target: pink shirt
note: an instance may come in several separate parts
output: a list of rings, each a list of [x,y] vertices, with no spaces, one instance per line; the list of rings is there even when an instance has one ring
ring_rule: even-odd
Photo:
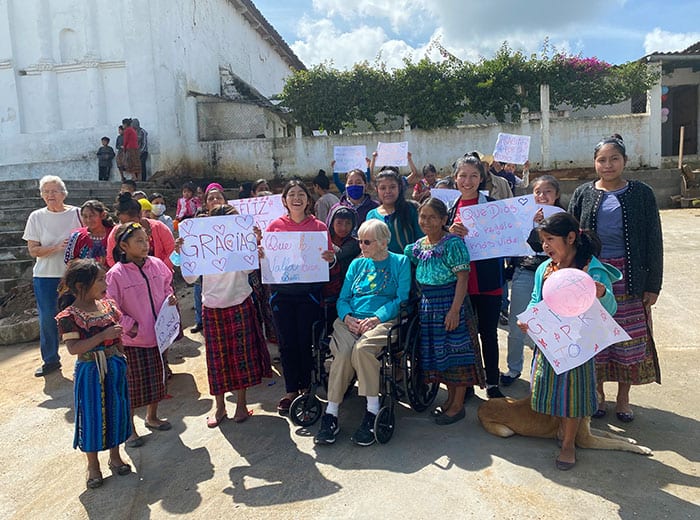
[[[149,240],[152,250],[152,255],[158,258],[166,264],[173,271],[173,266],[170,257],[175,248],[175,241],[172,233],[168,227],[160,221],[151,219],[146,219],[150,225],[151,233]],[[115,265],[115,260],[113,256],[113,250],[115,246],[115,234],[119,226],[115,226],[108,236],[107,241],[106,262],[109,267]]]
[[[326,224],[322,222],[312,215],[307,216],[301,223],[297,223],[288,216],[283,216],[271,221],[265,232],[293,232],[316,231],[320,231],[329,232]],[[328,250],[333,250],[333,246],[329,234],[328,235]]]
[[[157,347],[157,340],[155,332],[155,323],[162,304],[173,293],[172,284],[172,274],[169,268],[157,258],[148,256],[142,268],[131,262],[125,263],[116,263],[108,272],[106,276],[108,297],[114,300],[122,313],[120,323],[124,330],[122,337],[123,344],[127,346],[153,348]],[[136,336],[131,337],[128,333],[133,327],[138,322],[138,330]]]

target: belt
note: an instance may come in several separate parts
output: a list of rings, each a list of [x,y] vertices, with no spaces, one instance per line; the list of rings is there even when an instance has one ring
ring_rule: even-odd
[[[103,350],[92,350],[79,355],[78,356],[78,361],[85,362],[95,362],[97,357],[102,355],[106,358],[109,358],[120,353],[116,346],[105,347]]]

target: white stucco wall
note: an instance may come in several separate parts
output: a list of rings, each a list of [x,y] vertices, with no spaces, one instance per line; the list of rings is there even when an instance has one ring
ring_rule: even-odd
[[[152,171],[169,168],[198,158],[196,99],[186,94],[190,91],[219,95],[219,66],[227,67],[267,97],[280,92],[290,69],[281,57],[236,10],[229,0],[121,0],[0,0],[0,179],[38,177],[48,173],[58,174],[67,179],[91,179],[97,176],[95,153],[103,135],[110,136],[113,147],[118,127],[123,117],[137,117],[148,132]]]

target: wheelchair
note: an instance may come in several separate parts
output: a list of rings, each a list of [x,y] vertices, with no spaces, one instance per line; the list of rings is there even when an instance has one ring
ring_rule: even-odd
[[[374,428],[375,438],[379,444],[387,443],[392,437],[395,426],[395,404],[400,401],[405,402],[416,412],[422,412],[432,404],[438,392],[439,384],[435,382],[425,383],[419,361],[420,351],[420,324],[417,310],[419,299],[414,298],[402,304],[398,321],[387,334],[386,345],[377,357],[380,361],[380,409],[376,416]],[[314,323],[312,331],[313,342],[312,347],[313,363],[310,388],[307,392],[297,397],[291,404],[289,416],[294,424],[303,427],[308,427],[317,422],[323,413],[322,404],[317,392],[321,386],[327,389],[329,375],[325,365],[332,356],[330,349],[330,339],[332,332],[326,317]],[[354,387],[354,379],[349,387],[348,392]],[[399,380],[398,373],[403,376]]]

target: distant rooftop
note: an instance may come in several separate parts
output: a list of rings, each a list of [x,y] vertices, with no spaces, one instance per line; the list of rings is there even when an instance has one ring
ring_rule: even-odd
[[[270,44],[273,48],[291,68],[298,70],[305,70],[306,67],[280,35],[256,7],[251,0],[228,0],[235,8],[261,36],[265,40]]]

